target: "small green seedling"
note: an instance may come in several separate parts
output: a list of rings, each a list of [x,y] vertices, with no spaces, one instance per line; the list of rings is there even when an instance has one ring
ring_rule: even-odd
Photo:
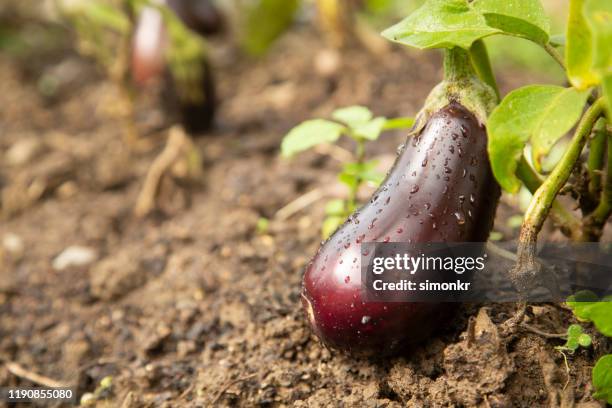
[[[308,120],[295,127],[284,137],[281,147],[282,156],[288,158],[298,153],[319,145],[336,143],[343,135],[355,141],[354,160],[344,164],[338,177],[339,181],[348,187],[349,192],[347,199],[334,199],[328,202],[325,209],[326,217],[323,223],[322,230],[323,239],[329,237],[357,207],[357,194],[363,183],[370,183],[377,187],[383,180],[385,175],[376,170],[377,160],[365,161],[365,145],[367,141],[377,140],[382,132],[388,130],[410,128],[414,123],[414,119],[405,117],[390,119],[383,117],[374,117],[373,113],[367,108],[362,106],[352,106],[336,110],[331,115],[333,120],[319,119]]]
[[[591,336],[583,332],[583,327],[577,324],[573,324],[568,327],[567,332],[567,337],[566,342],[564,345],[556,347],[557,351],[566,352],[572,354],[580,347],[587,348],[591,346],[592,342]]]
[[[606,297],[600,300],[594,293],[587,291],[582,291],[573,296],[568,299],[567,303],[579,320],[592,322],[599,332],[608,337],[612,337],[612,296]],[[596,391],[593,396],[606,402],[612,405],[612,354],[608,354],[601,357],[597,362],[592,372],[593,384]]]

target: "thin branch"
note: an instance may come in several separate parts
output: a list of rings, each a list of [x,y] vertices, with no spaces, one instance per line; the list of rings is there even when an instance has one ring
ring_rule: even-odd
[[[9,372],[16,376],[27,380],[36,384],[51,388],[57,388],[66,387],[66,384],[57,381],[45,376],[36,373],[31,371],[27,370],[17,363],[13,362],[6,362],[5,366]]]
[[[274,218],[279,221],[284,221],[300,211],[306,208],[326,195],[326,192],[320,188],[315,188],[307,193],[300,196],[283,207],[277,211]]]
[[[584,240],[589,241],[593,241],[598,240],[608,219],[612,214],[612,131],[608,130],[606,139],[607,145],[607,170],[601,193],[601,197],[598,205],[592,213],[585,219],[584,226]]]
[[[574,240],[578,240],[581,233],[581,221],[576,217],[557,200],[554,200],[551,207],[550,215],[554,223],[559,226],[561,230],[565,235],[570,237]],[[527,161],[523,155],[517,168],[517,176],[531,193],[534,194],[542,184],[544,182]]]
[[[523,329],[545,338],[566,339],[568,334],[564,333],[551,333],[545,332],[533,326],[529,325],[525,323],[521,323],[520,326]]]
[[[602,181],[601,172],[604,165],[606,150],[606,132],[605,120],[604,118],[600,118],[593,128],[593,136],[589,144],[589,154],[587,164],[589,179],[588,191],[592,198],[598,197],[602,189],[601,179]]]
[[[554,47],[549,43],[545,45],[544,44],[544,48],[548,54],[552,56],[555,60],[564,70],[566,69],[563,56],[559,53],[555,47]]]

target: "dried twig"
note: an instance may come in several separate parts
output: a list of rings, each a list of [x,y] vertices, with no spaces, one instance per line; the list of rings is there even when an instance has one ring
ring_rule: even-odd
[[[66,384],[56,381],[52,379],[28,370],[23,367],[17,363],[13,362],[6,362],[5,366],[9,372],[18,377],[43,386],[51,388],[55,388],[66,387]]]
[[[258,373],[254,373],[229,381],[225,386],[224,385],[215,397],[211,402],[211,405],[215,405],[225,392],[232,386],[236,384],[247,380],[256,376],[257,374]]]
[[[326,195],[326,192],[320,188],[315,188],[307,193],[300,196],[296,199],[292,201],[276,212],[275,219],[279,221],[284,221],[300,211],[306,208]]]
[[[139,217],[145,216],[155,209],[161,183],[163,176],[168,173],[181,157],[186,156],[194,147],[193,143],[181,127],[173,127],[170,131],[168,141],[164,149],[158,157],[153,162],[146,176],[144,184],[137,199],[134,211],[135,215]]]
[[[519,326],[523,329],[545,338],[550,338],[563,339],[567,338],[567,334],[565,333],[551,333],[545,332],[533,326],[529,325],[525,323],[521,323]]]

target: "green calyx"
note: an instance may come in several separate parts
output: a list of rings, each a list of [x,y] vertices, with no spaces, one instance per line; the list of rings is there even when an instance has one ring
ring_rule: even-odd
[[[419,113],[412,133],[418,133],[425,125],[432,114],[438,111],[452,102],[457,102],[473,113],[481,124],[485,124],[488,116],[497,104],[497,97],[494,89],[480,80],[473,68],[468,52],[460,48],[456,47],[445,51],[444,66],[445,75],[444,80],[431,91],[422,109]]]

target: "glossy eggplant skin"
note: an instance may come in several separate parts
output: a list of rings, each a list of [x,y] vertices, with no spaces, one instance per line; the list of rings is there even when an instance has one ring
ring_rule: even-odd
[[[224,26],[224,19],[222,15],[211,0],[167,0],[169,6],[183,22],[189,28],[203,36],[207,36],[221,32]]]
[[[392,169],[369,203],[352,215],[321,247],[306,269],[303,281],[302,302],[313,330],[327,345],[358,354],[386,354],[395,352],[403,345],[423,340],[441,323],[440,317],[450,304],[410,302],[409,295],[400,302],[364,302],[361,293],[361,274],[360,267],[362,242],[485,242],[492,226],[500,190],[492,174],[488,160],[486,131],[473,114],[458,103],[452,102],[430,117],[426,125],[418,134],[408,138]]]

